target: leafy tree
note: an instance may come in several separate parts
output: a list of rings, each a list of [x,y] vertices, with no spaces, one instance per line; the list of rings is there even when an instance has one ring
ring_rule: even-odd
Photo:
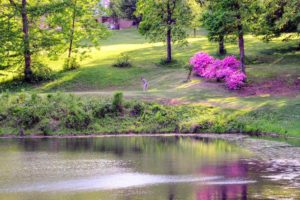
[[[19,30],[19,22],[15,17],[15,12],[14,8],[10,6],[11,5],[7,2],[1,2],[0,5],[0,33],[1,31],[0,38],[0,65],[2,69],[10,67],[15,65],[21,61],[22,51],[23,50],[19,48],[22,46],[22,39],[21,30]]]
[[[196,37],[196,32],[198,27],[199,28],[201,25],[201,15],[203,11],[201,6],[199,6],[203,4],[203,2],[202,1],[192,0],[187,0],[188,4],[189,8],[190,7],[192,15],[191,20],[191,28],[192,28],[194,33],[194,37]]]
[[[68,51],[67,63],[65,64],[69,65],[74,62],[77,58],[79,51],[81,58],[86,55],[89,47],[96,47],[100,45],[100,41],[108,36],[108,32],[104,25],[96,21],[96,17],[97,19],[96,11],[102,9],[99,5],[96,0],[65,0],[68,6],[65,7],[63,12],[59,12],[51,17],[47,18],[47,22],[50,26],[58,28],[57,37],[60,41],[60,45],[57,46],[57,51],[63,52]],[[69,67],[72,68],[72,66]]]
[[[209,36],[212,37],[221,36],[220,40],[222,41],[222,35],[231,33],[235,33],[235,34],[238,39],[238,44],[240,53],[241,68],[242,72],[246,74],[245,59],[245,52],[244,35],[245,31],[251,30],[252,23],[250,22],[256,21],[257,15],[255,14],[258,8],[257,0],[214,0],[208,1],[211,5],[209,8],[210,10],[208,14],[204,15],[204,19],[207,20],[205,26],[209,27],[209,31],[211,32]],[[221,17],[224,17],[222,21]],[[223,12],[225,15],[222,16]]]
[[[267,41],[271,40],[272,38],[281,36],[284,33],[298,33],[296,36],[300,33],[300,0],[264,0],[261,4],[262,12],[256,27],[255,28],[257,34],[265,36],[262,38]],[[286,34],[285,40],[289,39],[290,37],[295,36],[295,34]],[[299,49],[300,47],[300,41],[299,43]]]
[[[222,55],[226,54],[226,51],[224,43],[225,41],[225,37],[231,36],[235,31],[234,23],[235,19],[230,10],[224,8],[220,2],[221,1],[207,1],[205,6],[204,7],[205,9],[202,16],[201,20],[203,24],[203,25],[208,31],[208,40],[218,42],[219,46],[218,52],[221,56]]]
[[[137,5],[137,14],[139,14],[143,17],[139,27],[140,33],[148,38],[153,42],[157,41],[161,41],[166,42],[167,46],[167,56],[166,63],[170,63],[172,60],[172,43],[178,43],[182,44],[186,41],[187,33],[187,29],[190,24],[191,16],[190,9],[186,1],[187,0],[139,0]]]
[[[135,16],[136,8],[138,0],[112,0],[110,1],[109,10],[109,15],[115,19],[122,18],[133,20],[136,23],[134,24],[139,24],[141,18],[139,15]]]
[[[0,42],[1,45],[0,50],[0,63],[6,67],[19,66],[24,62],[24,80],[31,83],[34,79],[34,76],[32,68],[33,62],[32,63],[33,57],[46,50],[54,46],[53,40],[49,39],[53,33],[53,30],[48,30],[48,28],[44,27],[43,16],[52,14],[57,11],[59,7],[65,3],[60,1],[38,0],[33,0],[29,2],[26,0],[19,1],[13,0],[2,0],[0,4],[1,11],[0,16],[0,23],[1,25],[0,29],[1,33]],[[37,64],[35,65],[39,66],[41,65]]]
[[[136,24],[140,24],[139,23],[141,19],[141,17],[139,16],[135,16],[135,14],[133,13],[135,13],[138,0],[122,0],[121,5],[121,9],[122,15],[121,17],[128,19],[129,19],[133,20]]]

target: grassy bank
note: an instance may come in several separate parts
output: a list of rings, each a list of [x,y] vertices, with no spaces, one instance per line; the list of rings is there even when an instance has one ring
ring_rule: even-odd
[[[24,128],[26,133],[62,134],[67,133],[124,132],[247,132],[272,132],[300,136],[300,51],[295,50],[298,44],[297,40],[283,42],[280,38],[268,43],[264,43],[256,37],[249,35],[245,36],[247,61],[248,84],[242,91],[228,91],[223,84],[203,80],[198,77],[193,77],[191,82],[183,83],[188,73],[182,68],[193,54],[199,51],[204,51],[216,56],[217,44],[209,42],[204,31],[200,31],[195,38],[189,38],[189,45],[185,47],[174,47],[174,57],[179,62],[170,66],[162,66],[158,64],[160,59],[165,55],[165,46],[161,43],[149,43],[139,35],[136,29],[130,29],[113,32],[111,37],[101,45],[101,49],[91,49],[90,57],[81,62],[81,68],[73,71],[62,72],[63,57],[57,61],[51,61],[46,58],[42,58],[44,62],[55,71],[55,79],[41,84],[30,85],[10,80],[15,75],[13,70],[0,70],[0,91],[9,91],[1,96],[0,114],[1,118],[1,134],[17,134],[20,128]],[[111,104],[111,99],[114,93],[119,90],[123,91],[129,107],[121,114],[108,114],[103,117],[96,116],[95,112],[106,104]],[[133,68],[119,68],[111,67],[121,53],[126,53],[130,57]],[[146,114],[136,116],[129,114],[135,103],[142,101]],[[150,87],[147,93],[142,92],[140,79],[142,75],[150,82]],[[225,43],[228,54],[238,54],[237,43]],[[166,110],[157,113],[151,109],[156,106]],[[80,125],[66,125],[72,120],[77,121]],[[158,124],[159,120],[166,120],[166,123]],[[55,94],[58,90],[62,94]],[[67,93],[75,95],[70,97]]]
[[[234,109],[226,109],[218,107],[201,105],[183,105],[171,106],[131,100],[125,102],[120,96],[99,100],[99,98],[87,98],[59,93],[43,95],[25,93],[21,93],[17,95],[3,94],[0,99],[0,114],[0,131],[1,135],[17,135],[22,133],[29,134],[54,135],[65,134],[123,133],[201,133],[205,132],[220,133],[254,133],[273,132],[285,134],[296,134],[295,126],[299,126],[293,117],[287,118],[280,108],[276,109],[270,107],[266,107],[256,110],[249,111]],[[299,112],[300,107],[296,107]]]

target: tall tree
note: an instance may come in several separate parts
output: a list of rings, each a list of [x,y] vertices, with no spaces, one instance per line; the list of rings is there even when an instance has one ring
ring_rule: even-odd
[[[190,23],[192,30],[193,28],[193,34],[196,38],[197,30],[201,25],[201,15],[203,11],[203,7],[201,6],[203,3],[202,1],[194,0],[187,0],[189,6],[192,14],[191,21],[191,25]]]
[[[245,61],[245,52],[244,35],[244,29],[242,19],[242,11],[241,4],[238,0],[233,3],[234,8],[236,11],[236,24],[237,28],[238,42],[240,53],[241,69],[244,74],[246,74]]]
[[[137,4],[138,0],[122,0],[120,7],[121,5],[120,11],[121,9],[121,17],[132,20],[138,25],[141,19],[141,17],[139,15],[137,16],[134,14],[136,10],[137,6]]]
[[[299,38],[300,30],[300,0],[263,0],[261,4],[262,11],[258,22],[255,27],[256,34],[263,35],[263,40],[268,41],[273,38],[278,37],[285,33],[284,41],[294,36]],[[299,50],[300,48],[300,41],[299,43]]]
[[[97,17],[101,17],[96,14],[101,8],[97,1],[93,0],[65,0],[67,6],[66,6],[62,12],[59,12],[52,16],[47,18],[47,24],[52,27],[54,27],[58,30],[56,36],[61,43],[57,45],[56,49],[62,53],[66,51],[68,52],[67,59],[67,65],[70,65],[72,60],[76,59],[78,56],[82,58],[86,54],[90,47],[97,47],[100,45],[100,41],[108,36],[109,32],[105,26],[97,21]]]
[[[21,5],[17,5],[14,1],[15,0],[9,0],[10,3],[15,9],[21,16],[22,20],[23,40],[23,52],[25,64],[24,75],[25,81],[30,82],[32,78],[31,61],[31,51],[30,47],[29,28],[28,16],[27,7],[27,0],[22,0]]]
[[[9,67],[13,65],[19,66],[22,62],[24,67],[23,73],[25,81],[29,82],[33,81],[34,74],[32,69],[33,63],[33,56],[36,56],[40,52],[52,46],[53,44],[49,37],[52,33],[52,31],[42,27],[43,23],[42,18],[45,15],[55,11],[57,7],[61,7],[64,3],[58,0],[57,1],[41,0],[34,0],[30,1],[26,0],[19,1],[13,0],[4,0],[0,2],[1,13],[0,11],[0,22],[3,26],[0,27],[1,32],[0,44],[2,44],[0,48],[0,56],[6,60],[0,64]]]
[[[223,7],[221,3],[218,1],[207,1],[203,7],[204,7],[204,9],[201,20],[203,24],[203,25],[208,31],[208,40],[218,42],[219,45],[218,52],[221,56],[222,55],[226,54],[225,42],[225,38],[228,37],[233,36],[231,35],[235,33],[234,21],[235,22],[234,16],[232,15],[231,11]]]
[[[55,30],[54,36],[51,40],[56,40],[55,50],[56,54],[63,53],[67,52],[67,61],[72,61],[70,60],[77,58],[80,54],[80,57],[84,57],[89,49],[89,47],[99,47],[101,41],[109,35],[107,28],[103,24],[98,22],[97,18],[101,17],[101,12],[103,8],[100,3],[96,0],[57,0],[63,2],[62,9],[56,9],[55,15],[46,15],[45,22],[51,29]]]
[[[214,26],[214,23],[216,23],[216,27],[213,27],[213,35],[217,35],[221,33],[221,35],[230,33],[234,33],[238,39],[239,52],[240,56],[241,66],[241,71],[246,74],[245,59],[245,50],[244,37],[245,31],[249,31],[251,27],[253,22],[256,21],[257,16],[256,12],[258,8],[257,4],[258,0],[209,0],[205,1],[215,5],[210,7],[209,15],[212,15],[207,18],[210,24],[204,25],[209,27]],[[221,16],[225,18],[223,20],[216,18]],[[222,16],[222,13],[226,13],[226,16]],[[213,19],[211,19],[211,16],[216,17]],[[221,44],[223,38],[220,38]],[[223,32],[221,31],[226,30]]]
[[[167,55],[166,62],[169,63],[172,61],[172,43],[179,43],[183,44],[186,40],[187,36],[187,29],[190,25],[191,15],[190,9],[186,1],[187,0],[138,0],[137,13],[142,16],[142,20],[139,27],[140,33],[144,35],[152,41],[162,41],[166,43],[167,49]]]
[[[22,47],[22,32],[20,26],[21,28],[21,21],[16,18],[16,8],[11,6],[9,2],[7,1],[5,2],[0,2],[0,30],[1,34],[0,35],[0,63],[1,69],[6,68],[17,65],[19,63],[23,60],[23,55],[21,47]]]

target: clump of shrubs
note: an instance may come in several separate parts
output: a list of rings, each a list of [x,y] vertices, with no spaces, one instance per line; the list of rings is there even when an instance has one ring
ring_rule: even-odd
[[[45,65],[39,62],[38,63],[34,63],[33,67],[32,65],[33,77],[33,82],[39,82],[52,80],[54,78],[54,74],[52,69]]]
[[[208,54],[203,52],[198,52],[200,53],[197,53],[190,59],[190,63],[193,67],[193,71],[199,76],[207,79],[211,79],[219,81],[224,81],[227,87],[232,90],[236,90],[241,88],[245,83],[247,77],[246,76],[240,69],[240,65],[241,65],[240,61],[234,56],[228,56],[223,59],[224,60],[216,59]]]
[[[248,112],[233,110],[224,110],[217,107],[198,105],[167,106],[156,103],[133,101],[125,101],[122,93],[117,92],[112,99],[87,98],[58,93],[45,95],[39,95],[22,92],[18,94],[1,93],[0,98],[0,134],[14,134],[23,133],[27,134],[34,133],[34,134],[41,133],[45,135],[53,134],[88,133],[145,133],[204,132],[224,133],[257,132],[264,130],[268,130],[280,121],[279,111],[265,112],[270,110],[266,108],[252,112]],[[280,132],[284,132],[286,130],[280,129],[276,129]]]
[[[139,102],[135,104],[134,104],[132,109],[130,113],[131,113],[132,116],[141,116],[144,112],[145,109],[143,103],[139,103]]]
[[[80,66],[79,62],[78,62],[76,57],[70,57],[72,58],[67,58],[64,63],[63,66],[63,70],[66,71],[76,70],[76,69],[80,68]]]
[[[123,100],[123,94],[122,92],[119,92],[115,93],[113,98],[112,105],[113,111],[115,111],[117,113],[122,113],[124,108],[123,103],[124,105]]]
[[[132,64],[131,64],[129,55],[124,53],[121,53],[114,64],[113,63],[113,67],[124,68],[128,67],[132,67]]]

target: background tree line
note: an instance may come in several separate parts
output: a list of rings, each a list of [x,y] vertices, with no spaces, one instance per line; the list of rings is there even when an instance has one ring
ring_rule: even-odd
[[[131,19],[138,25],[140,33],[153,42],[159,41],[166,43],[166,56],[165,63],[173,62],[172,49],[173,44],[185,45],[191,29],[196,29],[202,25],[208,32],[208,39],[219,43],[218,53],[222,55],[226,54],[225,40],[236,40],[238,45],[242,71],[246,73],[245,62],[246,54],[244,40],[244,34],[252,34],[262,36],[263,40],[268,41],[284,34],[284,39],[299,38],[300,28],[300,0],[295,0],[111,0],[109,8],[105,12],[116,19],[121,18]],[[98,0],[0,0],[0,68],[23,69],[23,79],[28,82],[36,81],[35,71],[48,68],[39,58],[45,55],[52,59],[58,59],[62,54],[65,58],[65,69],[71,69],[78,65],[78,60],[85,55],[91,45],[97,47],[102,39],[107,37],[109,33],[102,24],[95,20],[102,15],[103,11]]]
[[[275,37],[278,37],[285,33],[285,41],[293,37],[299,38],[300,28],[300,0],[205,0],[139,0],[137,4],[137,9],[136,13],[142,17],[140,32],[152,41],[161,41],[167,43],[167,54],[166,63],[172,62],[172,50],[171,43],[186,41],[188,35],[188,31],[192,28],[194,29],[201,26],[207,29],[208,33],[208,39],[219,43],[218,53],[222,55],[226,54],[225,40],[236,40],[238,45],[241,64],[241,70],[246,74],[245,59],[245,50],[244,35],[249,34],[260,35],[266,42]]]
[[[48,69],[46,65],[38,58],[45,55],[50,58],[54,59],[68,51],[65,62],[66,69],[71,68],[75,65],[76,59],[85,54],[86,47],[94,46],[98,46],[101,39],[107,36],[107,29],[101,24],[96,21],[98,11],[102,9],[96,0],[92,0],[7,0],[2,0],[0,6],[0,30],[1,34],[0,41],[0,64],[2,69],[5,68],[18,69],[23,68],[23,77],[26,82],[35,82],[37,79],[35,71]],[[80,48],[85,49],[78,54]]]

